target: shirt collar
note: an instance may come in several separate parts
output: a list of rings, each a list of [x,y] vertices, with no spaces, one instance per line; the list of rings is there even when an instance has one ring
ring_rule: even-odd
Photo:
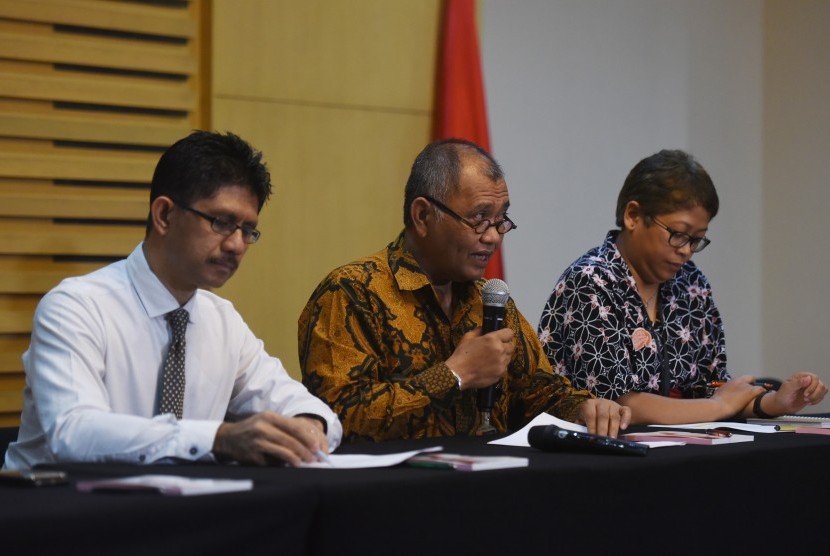
[[[404,232],[401,232],[397,238],[387,246],[387,254],[389,266],[398,288],[403,291],[414,291],[427,287],[431,287],[431,283],[428,277],[423,271],[412,253],[406,248]],[[464,283],[453,283],[453,293],[461,299],[468,299],[476,287],[476,282],[471,281]],[[485,280],[478,280],[483,284]]]
[[[142,305],[150,318],[162,316],[180,307],[179,303],[172,294],[153,272],[149,265],[143,250],[143,241],[128,256],[126,263],[128,277]],[[192,316],[192,307],[196,295],[194,294],[183,307],[187,309]]]
[[[401,232],[395,240],[387,246],[387,250],[388,264],[399,289],[403,291],[411,291],[418,290],[427,286],[431,286],[429,279],[423,271],[412,253],[406,248],[405,241],[404,232]]]

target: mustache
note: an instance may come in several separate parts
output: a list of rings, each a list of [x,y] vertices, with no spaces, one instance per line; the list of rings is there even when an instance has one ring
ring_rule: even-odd
[[[219,257],[210,259],[211,263],[229,267],[230,268],[235,271],[239,265],[239,261],[234,257]]]

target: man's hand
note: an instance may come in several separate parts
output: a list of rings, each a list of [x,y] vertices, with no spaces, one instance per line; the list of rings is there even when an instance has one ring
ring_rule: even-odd
[[[762,409],[767,413],[774,415],[791,414],[796,413],[808,405],[815,405],[822,401],[827,391],[827,387],[814,373],[800,372],[794,374],[782,384],[778,391],[765,397],[762,403]]]
[[[272,412],[263,412],[251,416],[241,421],[232,423],[228,422],[221,424],[214,439],[213,453],[220,459],[226,459],[245,464],[267,465],[279,462],[286,462],[294,466],[304,462],[318,462],[317,450],[328,453],[328,443],[320,422],[312,418],[302,417],[285,417]]]
[[[580,412],[580,419],[582,423],[587,426],[589,433],[607,436],[616,437],[620,430],[624,430],[628,427],[631,417],[631,409],[621,405],[614,401],[600,398],[598,399],[588,399],[579,406]]]
[[[513,338],[514,334],[511,328],[505,328],[482,335],[480,327],[465,334],[461,339],[453,354],[447,360],[445,364],[461,378],[462,389],[487,387],[497,382],[506,371],[515,348]]]

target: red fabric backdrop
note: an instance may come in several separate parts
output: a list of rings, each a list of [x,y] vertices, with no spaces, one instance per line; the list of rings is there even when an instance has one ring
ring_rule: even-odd
[[[475,142],[490,152],[485,98],[475,15],[476,0],[444,0],[444,9],[442,25],[434,130],[434,139],[459,138]],[[491,259],[485,272],[485,278],[504,278],[501,249]]]

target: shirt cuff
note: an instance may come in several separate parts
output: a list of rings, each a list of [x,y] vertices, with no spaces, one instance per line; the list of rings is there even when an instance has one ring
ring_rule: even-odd
[[[212,451],[219,426],[223,423],[216,421],[194,420],[181,420],[179,423],[181,433],[176,451],[176,456],[186,459],[193,460],[213,459]]]
[[[444,404],[450,404],[455,397],[460,391],[454,374],[445,363],[442,362],[431,367],[420,373],[415,377],[413,382],[425,391],[428,396],[434,400]]]

